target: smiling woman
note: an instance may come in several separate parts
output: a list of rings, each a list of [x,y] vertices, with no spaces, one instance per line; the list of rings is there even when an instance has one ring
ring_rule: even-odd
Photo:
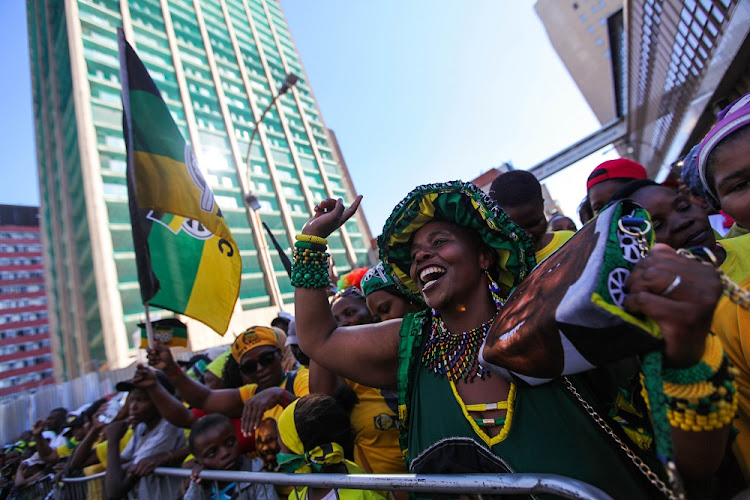
[[[398,389],[401,443],[411,473],[540,472],[561,474],[585,481],[619,497],[649,497],[669,491],[666,473],[648,444],[653,436],[647,407],[640,395],[637,362],[624,379],[634,381],[632,386],[618,388],[607,367],[592,375],[575,376],[536,387],[520,386],[485,371],[478,363],[478,350],[495,321],[509,292],[525,278],[535,264],[533,244],[499,207],[473,184],[456,182],[418,186],[393,210],[378,241],[385,268],[403,294],[425,300],[432,311],[408,314],[404,319],[354,327],[339,327],[330,312],[324,288],[297,280],[295,294],[299,343],[311,359],[333,372],[368,386]],[[673,252],[658,248],[632,271],[642,277],[648,268],[650,278],[627,282],[631,293],[625,304],[635,312],[653,315],[666,339],[665,361],[675,367],[689,367],[700,360],[720,286],[715,272],[703,264],[676,257]],[[702,432],[672,431],[678,467],[687,479],[711,477],[723,457],[729,426],[723,420],[718,429]],[[359,204],[359,197],[348,210],[341,201],[324,200],[299,237],[298,246],[324,255],[327,236],[352,216]],[[682,287],[668,298],[658,296],[673,278],[676,271],[689,280],[700,279],[703,287]],[[583,408],[596,408],[640,429],[623,428],[613,421],[600,428]],[[324,272],[305,264],[297,259],[292,274]],[[529,307],[545,307],[536,299]],[[630,393],[628,402],[616,398]],[[644,467],[635,468],[633,456]]]

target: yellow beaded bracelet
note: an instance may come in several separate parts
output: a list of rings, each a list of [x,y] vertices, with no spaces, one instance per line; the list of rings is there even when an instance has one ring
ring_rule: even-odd
[[[299,241],[309,242],[324,245],[328,245],[327,239],[313,235],[300,234],[296,235],[296,240]]]
[[[718,411],[702,415],[691,409],[685,409],[680,411],[667,408],[667,417],[671,426],[687,431],[700,432],[723,428],[732,422],[738,410],[738,399],[735,394],[731,402],[721,401],[717,402]]]
[[[738,399],[735,391],[731,402],[723,401],[716,402],[717,410],[702,416],[694,409],[690,408],[683,404],[677,403],[678,409],[667,407],[667,418],[671,427],[679,428],[686,431],[701,432],[722,428],[731,423],[736,415],[738,408]],[[650,409],[647,393],[644,386],[641,392],[643,398]]]

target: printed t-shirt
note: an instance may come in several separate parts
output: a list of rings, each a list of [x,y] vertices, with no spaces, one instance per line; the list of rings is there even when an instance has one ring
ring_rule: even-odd
[[[406,469],[400,449],[397,411],[398,405],[398,395],[396,391],[384,391],[345,380],[359,398],[359,402],[354,408],[351,415],[351,420],[355,433],[355,462],[369,473],[387,474],[392,473],[405,473]]]
[[[309,394],[309,370],[301,369],[295,372],[291,372],[287,373],[278,386],[284,389],[298,397],[302,397]],[[258,384],[248,384],[239,388],[241,398],[244,403],[256,394],[258,388]],[[272,418],[276,421],[285,408],[281,405],[277,405],[263,413],[263,418]]]
[[[734,423],[739,432],[732,446],[735,455],[746,480],[750,482],[750,311],[743,309],[724,296],[720,300],[715,310],[711,327],[711,331],[717,334],[731,362],[740,371],[735,380],[737,389],[739,408]],[[746,290],[750,286],[750,276],[738,284]]]
[[[568,240],[576,233],[569,231],[556,231],[552,233],[553,237],[549,244],[548,244],[541,249],[537,251],[535,255],[537,264],[541,262],[548,257],[563,245]]]

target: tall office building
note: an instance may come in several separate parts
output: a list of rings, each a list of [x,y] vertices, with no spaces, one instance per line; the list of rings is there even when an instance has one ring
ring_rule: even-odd
[[[623,0],[537,0],[534,6],[536,12],[543,24],[552,45],[600,123],[605,124],[613,121],[616,117],[614,82],[612,71],[608,18],[623,8]]]
[[[54,383],[52,357],[48,326],[41,241],[37,207],[0,205],[0,397]]]
[[[265,235],[260,222],[267,224],[283,246],[288,248],[318,201],[328,197],[354,198],[344,167],[338,162],[278,0],[28,0],[28,16],[43,237],[48,268],[50,323],[56,366],[62,378],[74,377],[104,362],[113,369],[127,364],[132,353],[132,333],[144,318],[137,280],[126,195],[125,176],[126,159],[122,133],[118,53],[116,29],[120,25],[151,73],[186,140],[190,142],[242,253],[242,285],[227,340],[194,321],[188,325],[193,350],[231,341],[231,334],[253,323],[266,324],[283,306],[290,310],[294,292],[280,260]],[[360,215],[329,239],[329,248],[341,270],[370,262],[367,222]],[[301,79],[267,114],[253,143],[250,170],[246,171],[245,160],[254,126],[289,72]],[[253,213],[242,200],[252,191],[261,207]]]

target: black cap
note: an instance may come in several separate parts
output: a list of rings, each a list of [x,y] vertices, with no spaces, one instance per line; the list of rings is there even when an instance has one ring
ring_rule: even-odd
[[[166,376],[162,371],[155,371],[155,373],[157,380],[170,394],[174,394],[175,390],[173,386],[169,381]],[[120,392],[129,392],[138,387],[133,384],[132,379],[121,381],[116,384],[115,389]]]

